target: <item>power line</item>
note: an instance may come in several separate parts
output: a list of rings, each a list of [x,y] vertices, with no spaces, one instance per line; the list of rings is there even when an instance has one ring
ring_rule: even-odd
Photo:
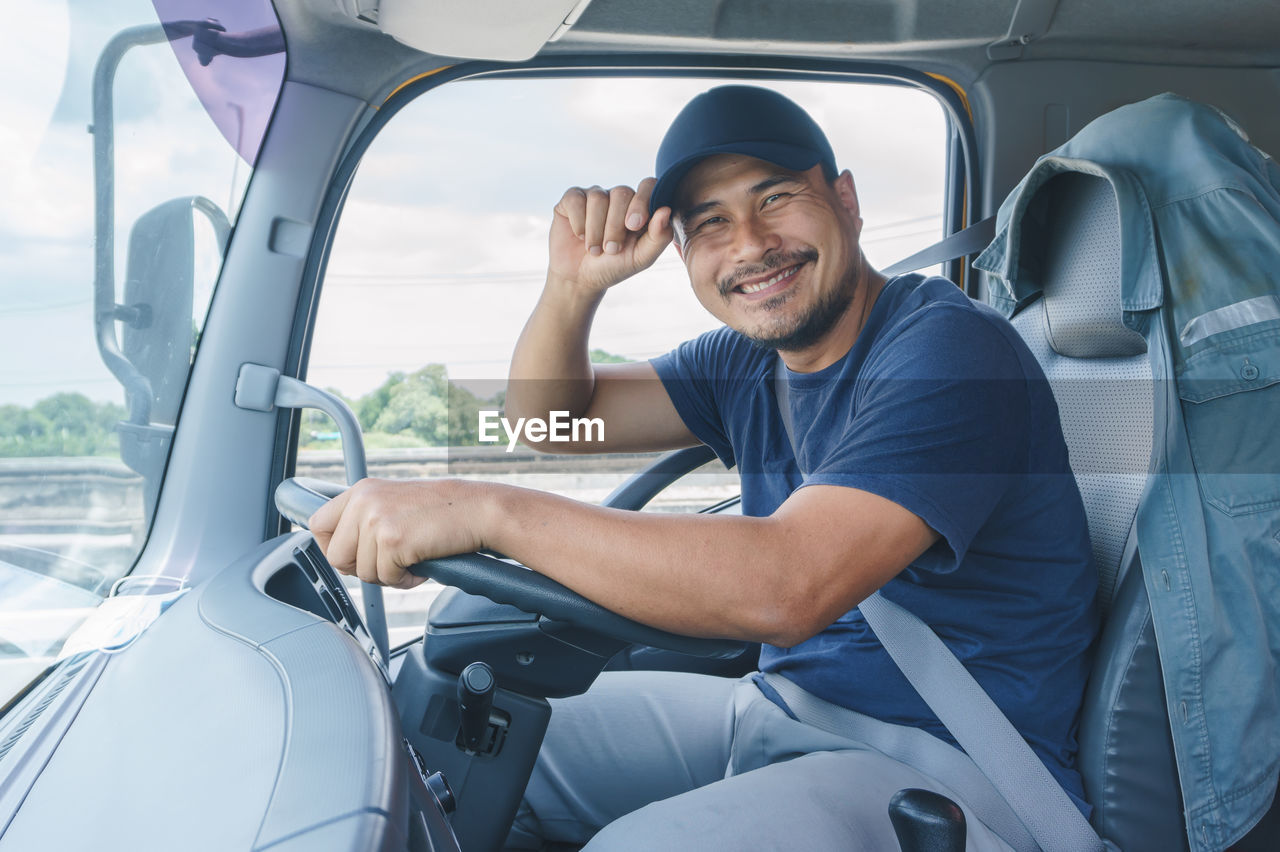
[[[28,314],[46,312],[53,312],[81,306],[91,303],[93,297],[87,297],[73,301],[53,304],[12,307],[6,307],[5,314]]]
[[[390,287],[411,286],[415,287],[466,282],[496,284],[539,283],[546,277],[546,268],[515,270],[500,270],[489,272],[419,273],[330,273],[325,277],[326,284],[357,283],[364,287]],[[872,233],[912,224],[943,219],[941,214],[932,214],[864,227],[863,234]],[[936,233],[933,229],[861,240],[864,242],[881,242],[886,240],[912,237]],[[662,271],[683,269],[682,262],[669,260],[655,264],[650,270]]]
[[[939,233],[933,229],[924,230],[901,234],[889,235],[867,240],[861,240],[860,243],[875,243],[935,234]]]
[[[38,387],[43,386],[54,387],[71,385],[100,384],[108,384],[117,382],[114,378],[60,378],[56,379],[37,380],[21,382],[0,382],[0,388]]]
[[[862,228],[864,233],[869,232],[883,230],[904,225],[915,224],[922,222],[942,219],[943,215],[938,213],[885,223],[880,223]]]

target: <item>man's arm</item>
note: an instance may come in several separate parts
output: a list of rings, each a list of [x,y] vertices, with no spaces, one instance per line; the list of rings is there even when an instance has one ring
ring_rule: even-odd
[[[607,289],[651,266],[672,239],[671,210],[661,207],[650,220],[647,206],[654,181],[649,177],[635,190],[619,186],[607,192],[598,187],[569,189],[555,207],[549,241],[549,268],[545,288],[515,347],[505,405],[508,418],[549,418],[552,411],[567,411],[570,417],[598,418],[604,422],[603,441],[539,444],[537,448],[562,452],[647,451],[694,445],[698,442],[682,421],[651,366],[646,363],[618,365],[591,365],[587,352],[592,319]]]
[[[613,611],[658,628],[689,635],[743,639],[790,647],[818,633],[910,564],[939,537],[917,516],[883,497],[852,488],[816,485],[799,489],[770,517],[646,514],[607,509],[540,492],[496,484],[453,480],[408,482],[364,480],[315,514],[311,528],[335,569],[367,580],[404,588],[422,582],[402,569],[421,560],[487,547],[497,549]]]

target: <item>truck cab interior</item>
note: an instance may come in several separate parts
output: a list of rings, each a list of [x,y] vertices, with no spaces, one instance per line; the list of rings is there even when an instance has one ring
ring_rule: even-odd
[[[735,478],[706,447],[574,465],[483,438],[483,410],[500,406],[511,347],[542,281],[550,210],[564,185],[643,178],[664,126],[691,94],[728,80],[777,87],[813,111],[857,179],[878,268],[907,257],[1009,315],[1052,382],[1089,521],[1104,624],[1080,722],[1079,761],[1097,835],[1122,851],[1280,849],[1280,677],[1280,444],[1273,427],[1280,405],[1280,169],[1265,152],[1280,152],[1280,8],[1271,2],[948,0],[152,0],[110,5],[71,0],[41,4],[9,49],[0,233],[0,689],[0,850],[488,850],[502,847],[557,698],[583,693],[607,666],[748,672],[753,660],[740,643],[675,635],[628,620],[495,553],[462,554],[413,568],[434,581],[411,595],[361,585],[333,571],[304,526],[317,507],[365,475],[495,477],[631,510],[737,512]],[[601,323],[600,360],[650,358],[705,327],[671,255]],[[954,850],[946,809],[907,799],[898,818],[903,850]],[[1231,197],[1196,220],[1180,203]]]

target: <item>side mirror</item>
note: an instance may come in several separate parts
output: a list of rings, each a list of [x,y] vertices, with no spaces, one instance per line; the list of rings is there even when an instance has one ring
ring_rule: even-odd
[[[220,252],[224,249],[230,228],[226,215],[211,202],[203,197],[183,197],[160,204],[137,219],[130,233],[124,289],[124,304],[117,307],[116,317],[122,321],[122,355],[148,383],[150,390],[150,409],[144,421],[131,411],[135,423],[172,425],[176,419],[189,369],[195,332],[192,311],[195,270],[195,210],[203,212],[213,225]]]
[[[160,483],[189,370],[195,333],[192,311],[195,274],[195,211],[199,210],[212,222],[219,252],[224,253],[231,229],[228,218],[212,201],[200,196],[176,198],[151,209],[137,220],[130,233],[123,305],[115,303],[111,278],[100,274],[94,279],[98,345],[105,362],[125,388],[129,410],[128,419],[117,424],[122,461],[144,478],[144,511],[149,523],[155,508]],[[123,324],[122,343],[117,340],[115,322]]]

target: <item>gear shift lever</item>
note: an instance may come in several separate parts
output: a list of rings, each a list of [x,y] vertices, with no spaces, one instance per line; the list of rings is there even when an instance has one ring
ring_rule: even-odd
[[[966,825],[964,813],[957,804],[945,796],[924,789],[903,789],[894,794],[889,806],[889,814],[902,852],[964,852],[966,844]]]
[[[474,753],[482,749],[488,729],[496,685],[496,679],[490,666],[483,662],[475,662],[464,668],[458,679],[457,694],[460,713],[460,727],[457,741],[460,748],[469,753]]]

